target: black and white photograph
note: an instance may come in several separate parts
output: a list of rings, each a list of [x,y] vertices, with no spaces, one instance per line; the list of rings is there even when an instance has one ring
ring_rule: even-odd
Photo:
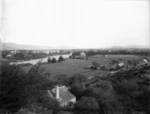
[[[0,114],[150,114],[150,0],[0,0]]]

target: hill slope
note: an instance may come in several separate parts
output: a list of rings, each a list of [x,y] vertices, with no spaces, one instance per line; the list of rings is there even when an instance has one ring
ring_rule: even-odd
[[[13,43],[2,43],[2,50],[17,50],[21,49],[26,50],[36,50],[47,49],[51,49],[51,47],[47,46],[43,46],[29,45],[21,45]]]

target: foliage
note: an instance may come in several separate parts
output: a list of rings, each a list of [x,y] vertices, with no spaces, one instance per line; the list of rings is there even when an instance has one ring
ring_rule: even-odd
[[[0,109],[6,111],[10,112],[14,113],[12,112],[17,112],[20,108],[26,105],[27,97],[26,89],[25,89],[27,84],[26,81],[26,75],[21,70],[18,66],[11,66],[7,64],[3,64],[1,68],[1,72],[0,77],[1,81],[0,82]]]
[[[40,65],[36,65],[34,66],[30,69],[30,70],[27,75],[27,80],[28,84],[27,82],[28,87],[27,85],[28,97],[28,102],[27,107],[30,108],[31,111],[36,111],[41,110],[42,107],[43,110],[43,103],[42,105],[40,101],[39,103],[39,99],[43,96],[47,94],[47,90],[52,88],[53,87],[53,83],[50,79],[49,75],[47,74],[48,73],[44,74],[44,69],[41,68]],[[40,106],[41,108],[39,109]]]
[[[83,96],[85,88],[85,83],[87,80],[87,79],[84,75],[76,74],[70,78],[69,81],[69,86],[71,87],[71,91],[77,98],[81,98],[79,97]]]
[[[94,97],[83,97],[78,101],[77,102],[75,106],[76,111],[77,110],[81,110],[81,111],[85,110],[90,111],[98,111],[99,109],[99,105],[97,101]]]
[[[120,96],[120,98],[123,102],[123,104],[126,109],[127,110],[131,112],[135,110],[147,112],[149,112],[149,107],[148,109],[149,103],[149,101],[148,101],[150,94],[150,89],[149,91],[150,86],[143,85],[139,85],[138,82],[139,81],[135,79],[133,80],[129,79],[131,80],[124,80],[120,82],[116,83],[114,87],[116,91]]]
[[[98,102],[100,107],[99,109],[99,113],[114,114],[112,113],[116,114],[117,113],[121,114],[121,112],[123,109],[123,108],[120,102],[117,100],[116,95],[111,83],[108,81],[99,80],[94,86],[88,88],[92,91],[91,92],[93,97],[95,97]],[[120,104],[119,106],[117,105]]]
[[[37,59],[46,57],[48,55],[45,53],[41,53],[43,52],[38,53],[34,53],[29,51],[30,52],[26,52],[26,50],[20,50],[16,53],[11,55],[13,56],[9,57],[9,59],[14,60],[26,60]],[[6,51],[5,50],[3,55],[5,58],[6,55],[7,54],[4,54],[8,52]]]
[[[61,75],[56,75],[53,80],[54,83],[56,84],[60,84],[68,86],[69,82],[67,75],[63,74],[59,74]]]
[[[2,58],[6,58],[8,54],[10,54],[11,51],[9,50],[3,50],[1,54]]]
[[[61,55],[58,60],[59,62],[64,61],[64,59]]]
[[[48,63],[52,63],[50,62],[52,61],[50,57],[48,57],[48,61],[47,59]]]
[[[100,64],[94,61],[95,62],[92,62],[93,67],[92,65],[93,69],[98,69],[96,68],[100,67]]]
[[[54,58],[52,58],[51,63],[56,63],[56,59]]]
[[[38,97],[43,94],[43,92],[49,88],[49,85],[52,85],[52,83],[47,75],[44,74],[44,69],[41,69],[39,65],[34,65],[36,66],[33,66],[30,70],[27,75],[28,89],[27,87],[29,96],[29,102],[31,102],[31,103],[37,100]]]
[[[58,101],[56,99],[52,98],[47,94],[44,95],[39,98],[39,102],[41,103],[43,109],[47,108],[45,109],[48,110],[53,110],[53,114],[54,113],[58,112],[59,108],[60,108],[59,105]]]

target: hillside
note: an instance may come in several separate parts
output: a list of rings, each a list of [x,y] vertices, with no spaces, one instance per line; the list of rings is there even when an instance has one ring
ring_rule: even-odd
[[[24,45],[13,43],[1,43],[0,51],[1,50],[36,50],[51,49],[78,49],[76,47],[64,46],[53,47],[49,46],[45,46],[31,45]]]
[[[36,50],[47,49],[51,49],[51,47],[47,46],[43,46],[29,45],[23,45],[12,43],[2,43],[2,50],[17,50],[21,49],[26,50]]]

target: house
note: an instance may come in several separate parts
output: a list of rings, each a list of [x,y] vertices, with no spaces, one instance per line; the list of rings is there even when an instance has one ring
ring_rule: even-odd
[[[120,63],[116,63],[109,68],[111,70],[118,70],[122,68],[125,68],[126,67],[124,63],[122,62]]]
[[[69,92],[68,88],[65,86],[59,86],[57,85],[54,89],[50,90],[48,90],[48,94],[52,97],[56,99],[59,103],[61,107],[68,106],[74,104],[76,102],[76,98],[73,94]]]
[[[123,67],[125,67],[125,65],[122,61],[122,63],[118,63],[118,66],[122,68]]]
[[[147,59],[143,59],[143,60],[146,64],[148,61]]]
[[[86,58],[86,54],[83,52],[81,52],[80,55],[81,58]]]
[[[109,55],[105,54],[105,58],[109,57],[107,56]]]
[[[77,59],[86,59],[86,54],[83,52],[81,52],[80,55],[75,57]]]

